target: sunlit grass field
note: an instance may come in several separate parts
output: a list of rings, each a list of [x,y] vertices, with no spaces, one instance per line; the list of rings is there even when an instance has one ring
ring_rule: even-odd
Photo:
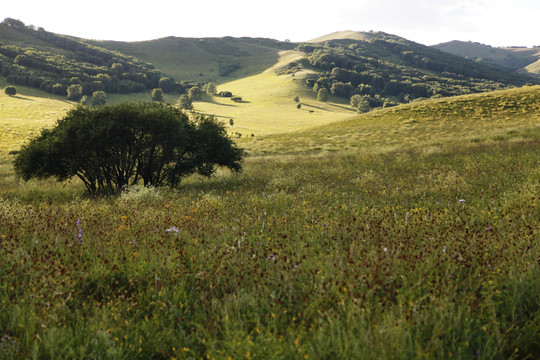
[[[18,149],[32,138],[38,135],[42,128],[53,126],[56,120],[64,115],[72,106],[69,102],[62,100],[58,97],[41,97],[42,92],[26,87],[16,87],[20,90],[18,95],[11,97],[4,94],[3,90],[8,84],[0,81],[0,88],[2,91],[0,95],[0,157]]]
[[[540,213],[538,199],[540,192],[540,87],[532,87],[502,92],[426,102],[386,109],[328,125],[286,134],[242,137],[239,141],[249,154],[239,175],[221,172],[209,180],[193,176],[176,189],[133,188],[115,198],[88,198],[83,186],[76,181],[60,184],[51,181],[21,182],[14,177],[8,154],[3,155],[0,168],[0,359],[46,358],[151,359],[536,359],[540,354]]]

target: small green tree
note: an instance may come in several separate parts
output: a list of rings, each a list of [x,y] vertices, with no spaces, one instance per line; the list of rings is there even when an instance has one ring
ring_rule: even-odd
[[[91,102],[87,95],[83,95],[81,98],[80,103],[82,105],[87,106],[91,104]]]
[[[318,91],[317,96],[317,100],[322,102],[326,102],[328,100],[328,96],[329,94],[327,89],[325,88],[320,88]]]
[[[163,101],[163,90],[160,88],[154,88],[152,91],[152,100],[158,102],[159,102]]]
[[[158,87],[165,93],[171,93],[174,85],[174,83],[171,78],[167,77],[163,77],[159,79]],[[155,100],[153,101],[157,101],[159,100]]]
[[[300,101],[300,100],[299,96],[295,96],[293,100],[297,103],[301,102]]]
[[[92,94],[92,105],[97,106],[105,105],[106,103],[106,93],[103,91],[97,91]]]
[[[210,82],[205,85],[205,91],[207,95],[212,96],[216,94],[217,92],[217,90],[216,85],[212,82]]]
[[[71,84],[67,89],[67,99],[73,101],[78,101],[82,98],[83,94],[83,89],[82,85],[78,84]]]
[[[360,100],[358,102],[356,107],[358,112],[363,113],[370,111],[370,104],[368,100],[365,96],[362,96]]]
[[[182,94],[179,98],[177,102],[178,106],[183,109],[186,110],[193,110],[193,105],[192,101],[188,95],[184,94]]]
[[[362,96],[358,94],[354,94],[356,95],[351,96],[350,100],[350,104],[354,109],[358,108],[358,104],[362,98]]]
[[[9,96],[15,96],[17,93],[16,87],[12,86],[8,86],[4,88],[4,93]]]
[[[231,118],[229,121],[230,126],[233,126],[234,124],[234,120]]]
[[[202,97],[202,93],[201,89],[197,86],[193,86],[195,87],[190,88],[188,94],[189,98],[193,101],[196,101],[201,99]]]
[[[58,95],[65,95],[67,94],[66,89],[62,84],[58,83],[56,83],[56,84],[52,86],[52,93]]]

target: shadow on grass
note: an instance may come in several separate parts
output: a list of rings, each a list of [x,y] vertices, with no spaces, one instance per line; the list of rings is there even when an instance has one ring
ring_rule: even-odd
[[[204,102],[205,102],[213,104],[220,106],[231,107],[237,107],[237,105],[231,104],[224,104],[220,102],[215,101],[213,97],[207,96],[206,95],[203,101]]]
[[[217,118],[230,119],[234,119],[237,117],[231,116],[226,116],[215,114],[206,113],[202,112],[195,111],[191,112],[194,114],[211,117]]]
[[[307,104],[301,103],[302,107],[309,107],[317,109],[324,111],[330,111],[328,110],[318,106]]]
[[[10,97],[16,98],[21,100],[34,101],[35,101],[35,100],[28,98],[18,95],[15,95]]]
[[[342,105],[333,104],[329,104],[330,106],[342,109],[353,112],[357,112],[353,109],[352,109],[349,107]]]

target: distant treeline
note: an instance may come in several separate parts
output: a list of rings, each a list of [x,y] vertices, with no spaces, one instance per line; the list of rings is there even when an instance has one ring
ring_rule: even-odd
[[[83,88],[83,94],[90,95],[96,91],[104,91],[112,93],[128,93],[139,92],[163,86],[163,92],[171,92],[184,93],[189,85],[174,81],[155,69],[153,65],[115,51],[109,50],[88,44],[79,39],[56,34],[31,26],[26,26],[22,21],[6,18],[0,26],[5,26],[39,40],[48,46],[39,49],[33,48],[16,46],[0,40],[0,74],[7,78],[8,82],[20,85],[26,85],[59,95],[66,95],[69,85],[80,84]]]
[[[335,96],[347,98],[357,94],[363,96],[368,100],[371,107],[375,107],[405,103],[418,98],[443,97],[496,90],[512,86],[521,86],[530,82],[538,82],[538,80],[475,62],[391,35],[377,32],[377,37],[368,41],[346,40],[334,40],[321,44],[304,43],[298,46],[297,50],[306,53],[306,64],[323,71],[316,76],[306,80],[306,84],[317,92],[323,87]]]

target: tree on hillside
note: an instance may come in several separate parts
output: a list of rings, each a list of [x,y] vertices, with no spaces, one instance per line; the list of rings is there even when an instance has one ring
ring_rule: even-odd
[[[362,96],[357,103],[356,108],[358,112],[363,113],[370,111],[370,104],[367,97],[366,96]]]
[[[163,90],[160,88],[156,88],[152,90],[152,100],[158,102],[164,101],[163,100]]]
[[[190,88],[188,94],[189,98],[193,101],[196,101],[201,99],[202,97],[202,93],[201,89],[197,86],[193,86],[195,87]]]
[[[83,94],[83,89],[82,85],[78,84],[72,84],[74,85],[70,85],[67,89],[67,99],[73,101],[78,101],[82,98]]]
[[[66,95],[66,89],[62,84],[58,83],[56,83],[56,84],[52,86],[52,93],[58,95]]]
[[[318,101],[325,102],[328,100],[328,91],[327,89],[323,87],[318,90],[317,99]]]
[[[174,84],[174,83],[171,78],[167,77],[161,77],[159,81],[158,86],[164,93],[168,93],[172,92]]]
[[[351,95],[350,102],[351,107],[355,108],[355,110],[358,106],[358,104],[362,98],[362,96],[358,94],[356,94],[352,96]]]
[[[78,102],[82,105],[86,105],[85,106],[91,105],[91,101],[87,95],[83,95],[81,98],[80,102]]]
[[[193,104],[191,99],[190,98],[187,94],[182,94],[179,98],[177,102],[177,103],[182,109],[187,110],[193,110]]]
[[[212,96],[216,94],[217,93],[217,89],[215,84],[212,82],[210,82],[205,85],[205,93],[210,96]]]
[[[202,117],[192,120],[178,108],[162,103],[125,103],[103,107],[88,107],[80,106],[69,111],[63,119],[59,120],[54,128],[42,130],[41,135],[24,145],[14,161],[14,166],[17,176],[27,181],[34,178],[45,178],[54,177],[60,182],[77,176],[91,194],[119,192],[126,186],[141,182],[146,186],[177,186],[185,176],[196,173],[206,176],[212,175],[217,166],[223,166],[235,171],[240,171],[244,152],[228,137],[224,125],[212,118]]]
[[[8,86],[4,88],[4,93],[9,96],[15,96],[17,94],[16,87],[12,86]]]
[[[92,105],[97,106],[105,105],[106,103],[106,93],[103,91],[97,91],[92,94]]]

